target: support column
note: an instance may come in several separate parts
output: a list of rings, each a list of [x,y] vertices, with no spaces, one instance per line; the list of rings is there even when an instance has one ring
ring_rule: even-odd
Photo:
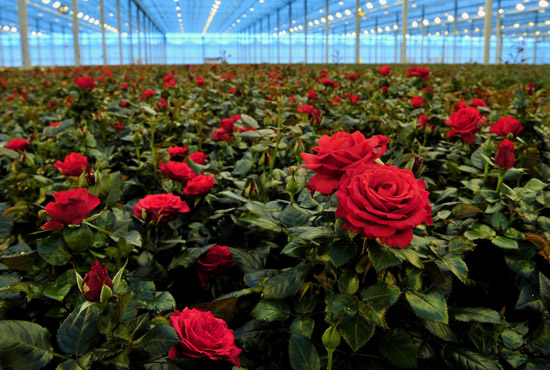
[[[272,63],[271,60],[271,30],[270,15],[268,15],[267,22],[267,29],[268,47],[268,63]]]
[[[420,59],[421,63],[424,63],[424,42],[425,26],[423,20],[424,22],[425,14],[425,6],[422,6],[421,19],[421,47],[420,49],[421,55]]]
[[[26,69],[30,69],[31,67],[30,54],[28,40],[28,17],[26,0],[17,0],[18,15],[19,23],[19,29],[21,41],[21,52],[23,68]]]
[[[453,29],[453,64],[457,63],[456,62],[456,46],[457,32],[458,34],[457,27],[458,5],[458,0],[455,0],[454,16]]]
[[[38,33],[40,30],[39,20],[37,18],[36,21],[36,27],[37,37],[36,35],[37,47],[38,65],[42,65],[41,49],[40,42],[40,38],[38,35]]]
[[[129,18],[129,30],[130,50],[130,64],[134,64],[133,42],[133,33],[132,26],[133,28],[132,21],[132,6],[131,8],[132,3],[131,0],[128,0]]]
[[[360,63],[360,23],[359,4],[360,4],[359,0],[356,0],[355,15],[355,31],[356,35],[355,54],[355,63],[358,64]],[[346,49],[347,51],[347,46]]]
[[[277,9],[277,34],[278,32],[277,39],[277,63],[280,64],[280,39],[281,35],[280,22],[280,9]]]
[[[304,0],[304,38],[305,58],[305,64],[309,63],[308,62],[308,16],[308,10],[307,6],[308,4],[307,0]]]
[[[256,27],[256,23],[254,23],[252,27],[253,27],[253,32],[252,36],[254,41],[253,40],[254,46],[254,64],[257,64],[257,40]]]
[[[502,62],[502,37],[501,20],[501,16],[497,9],[496,22],[496,49],[495,64],[501,64]],[[499,8],[500,10],[500,5]]]
[[[293,63],[292,62],[292,43],[291,39],[292,31],[291,33],[292,25],[292,2],[289,2],[289,44],[289,64]]]
[[[123,63],[123,53],[122,42],[121,33],[122,28],[121,21],[120,4],[120,0],[117,0],[116,6],[117,8],[117,25],[118,37],[120,64],[121,66]]]
[[[484,53],[483,64],[489,64],[490,58],[491,33],[492,29],[492,0],[485,0],[485,7],[484,30]]]
[[[402,33],[401,54],[400,61],[403,65],[407,63],[407,43],[408,21],[408,0],[403,0],[402,9],[402,23],[401,21]]]
[[[57,65],[56,60],[55,54],[54,35],[54,30],[53,23],[50,23],[50,35],[51,33],[50,43],[52,58],[52,63],[55,67]]]
[[[326,18],[325,27],[325,63],[328,64],[329,62],[329,21],[328,17],[329,13],[329,0],[325,0],[325,20]]]
[[[263,63],[263,38],[264,40],[263,33],[263,22],[261,18],[260,20],[260,63]]]
[[[107,65],[107,53],[106,46],[105,25],[105,19],[104,4],[104,0],[100,0],[100,23],[102,39],[102,43],[103,61],[103,65]]]
[[[74,60],[75,66],[80,66],[81,60],[80,50],[79,37],[79,20],[77,16],[78,12],[78,0],[72,0],[72,6],[73,14],[72,18],[73,30],[73,40]]]
[[[142,29],[140,21],[140,12],[138,8],[137,10],[137,23],[138,49],[138,64],[142,64],[142,54],[141,41],[141,37]]]

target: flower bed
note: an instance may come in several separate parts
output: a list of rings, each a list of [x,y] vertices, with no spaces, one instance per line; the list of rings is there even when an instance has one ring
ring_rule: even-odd
[[[58,368],[62,369],[117,368],[371,369],[402,368],[437,369],[550,369],[550,189],[550,97],[544,77],[531,81],[530,69],[519,68],[517,75],[494,68],[437,66],[434,72],[425,67],[305,66],[225,66],[56,68],[29,71],[7,70],[0,73],[0,364],[12,369]]]

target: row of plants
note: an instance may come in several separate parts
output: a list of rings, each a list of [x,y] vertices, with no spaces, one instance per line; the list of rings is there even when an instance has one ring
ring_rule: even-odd
[[[434,68],[393,66],[225,65],[206,66],[150,66],[14,69],[0,71],[0,364],[11,369],[57,368],[232,369],[545,369],[550,368],[550,189],[550,96],[544,78],[527,80],[542,70],[522,67],[521,73],[499,77],[484,67],[438,66]]]

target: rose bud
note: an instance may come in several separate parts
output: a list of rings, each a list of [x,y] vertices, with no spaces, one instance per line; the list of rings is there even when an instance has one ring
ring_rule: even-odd
[[[113,288],[113,284],[111,278],[109,277],[107,269],[105,265],[100,263],[96,260],[93,264],[90,272],[86,273],[83,279],[82,286],[82,292],[85,298],[89,301],[95,302],[99,302],[101,297],[101,293],[104,285],[108,287],[112,292]]]
[[[227,246],[216,245],[210,248],[200,256],[196,263],[197,263],[198,273],[201,284],[203,288],[210,279],[235,266],[236,265]]]

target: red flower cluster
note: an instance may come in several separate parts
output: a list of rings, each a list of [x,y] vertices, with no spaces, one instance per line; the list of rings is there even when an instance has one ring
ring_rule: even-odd
[[[155,91],[151,89],[146,89],[148,90],[143,91],[142,95],[140,96],[140,100],[142,100],[142,101],[146,99],[154,96],[155,95]]]
[[[475,137],[474,134],[480,131],[480,126],[488,120],[482,116],[477,108],[467,106],[451,114],[448,120],[444,122],[452,128],[447,135],[449,137],[460,135],[463,141],[470,143],[475,141]]]
[[[421,95],[419,96],[415,96],[410,99],[410,102],[413,108],[415,108],[424,107],[427,103],[423,101],[423,97]]]
[[[78,76],[74,81],[77,86],[82,90],[91,90],[95,88],[95,82],[93,78],[89,76],[83,76],[85,77]]]
[[[179,213],[186,213],[190,211],[190,209],[185,201],[181,201],[180,197],[176,196],[171,193],[166,194],[148,195],[139,200],[132,211],[137,217],[147,222],[152,222],[156,224],[162,222],[166,222],[175,219]]]
[[[311,123],[313,124],[317,123],[318,125],[321,121],[320,112],[311,105],[301,105],[301,106],[297,108],[296,112],[302,114],[310,116]]]
[[[421,67],[411,67],[407,70],[406,75],[407,76],[413,76],[421,78],[428,82],[429,79],[430,71],[428,68],[420,66]]]
[[[64,162],[58,161],[51,165],[55,168],[65,176],[80,176],[84,171],[88,165],[88,158],[73,152],[65,157]]]
[[[28,140],[24,139],[12,139],[7,143],[6,148],[11,150],[14,151],[24,151],[30,148],[30,143]]]
[[[83,220],[88,217],[91,211],[100,204],[100,200],[95,196],[88,193],[88,189],[83,188],[81,189],[73,189],[52,194],[55,200],[55,201],[47,204],[45,208],[46,214],[52,218],[52,221],[48,222],[41,227],[43,229],[57,229],[73,224],[80,225]]]
[[[220,127],[212,134],[213,138],[219,141],[231,141],[231,136],[229,135],[238,130],[234,124],[241,118],[239,114],[232,117],[224,119],[220,122]]]
[[[522,132],[524,128],[521,124],[521,121],[509,116],[505,116],[500,118],[496,123],[491,126],[489,132],[505,137],[511,134],[514,136],[518,136]]]
[[[381,75],[386,76],[390,74],[391,72],[391,66],[387,65],[385,65],[380,67],[379,66],[378,70]]]

